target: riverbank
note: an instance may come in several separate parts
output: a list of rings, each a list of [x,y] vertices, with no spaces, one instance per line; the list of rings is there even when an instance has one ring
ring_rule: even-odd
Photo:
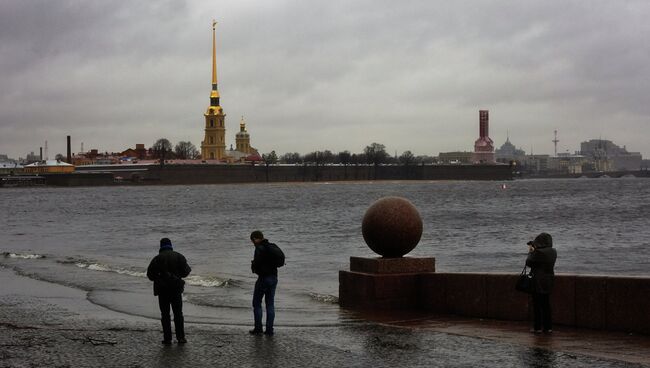
[[[238,366],[261,367],[287,366],[348,367],[420,367],[452,366],[517,367],[521,366],[610,367],[650,366],[650,337],[559,328],[550,336],[529,334],[526,323],[507,322],[414,315],[365,315],[368,321],[338,326],[299,328],[277,326],[275,337],[249,336],[247,328],[199,324],[187,325],[188,344],[165,347],[160,344],[161,334],[159,321],[112,312],[87,301],[83,291],[20,276],[7,269],[0,269],[4,285],[0,295],[0,367],[52,366],[57,367],[119,367]]]

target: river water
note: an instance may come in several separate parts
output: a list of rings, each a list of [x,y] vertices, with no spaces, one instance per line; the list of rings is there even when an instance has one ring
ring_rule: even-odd
[[[120,312],[156,318],[160,315],[145,273],[149,261],[157,253],[160,237],[170,237],[176,250],[185,255],[194,270],[187,281],[185,311],[187,321],[207,323],[243,325],[251,323],[250,299],[255,277],[249,270],[253,248],[248,237],[252,230],[261,229],[268,239],[282,247],[287,257],[286,266],[280,269],[280,281],[277,293],[278,325],[297,326],[333,325],[353,321],[353,317],[337,308],[338,270],[347,269],[349,256],[373,256],[361,237],[361,222],[365,211],[376,199],[391,195],[406,197],[418,207],[424,223],[424,232],[419,245],[410,256],[435,256],[438,271],[459,272],[520,272],[526,255],[526,242],[542,231],[552,233],[559,256],[555,272],[585,274],[650,275],[650,180],[630,178],[602,179],[520,180],[509,182],[483,182],[479,181],[308,183],[172,186],[136,186],[69,188],[20,188],[0,190],[0,265],[24,275],[86,290],[89,301]]]

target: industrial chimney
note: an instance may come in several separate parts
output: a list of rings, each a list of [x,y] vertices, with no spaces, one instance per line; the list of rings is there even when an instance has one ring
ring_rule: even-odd
[[[71,137],[69,134],[67,137],[67,163],[72,164],[71,147]]]

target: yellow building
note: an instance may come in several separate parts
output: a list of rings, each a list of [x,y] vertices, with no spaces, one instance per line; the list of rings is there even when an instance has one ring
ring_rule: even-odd
[[[49,160],[45,161],[41,161],[33,163],[24,167],[23,172],[28,173],[70,173],[75,170],[75,166],[58,160]]]
[[[243,116],[240,122],[240,131],[236,135],[236,150],[244,153],[249,154],[253,153],[250,144],[250,136],[246,129],[246,125]]]
[[[210,95],[210,104],[205,114],[205,134],[204,139],[201,144],[201,156],[203,160],[221,160],[225,158],[225,115],[219,101],[220,97],[218,90],[217,83],[216,52],[216,21],[213,22],[212,68],[212,89]]]

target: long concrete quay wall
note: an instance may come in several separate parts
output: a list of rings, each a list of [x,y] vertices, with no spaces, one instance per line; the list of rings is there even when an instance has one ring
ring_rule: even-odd
[[[430,311],[436,314],[450,314],[469,317],[502,320],[532,320],[532,302],[529,296],[513,289],[519,274],[481,273],[410,273],[389,275],[347,271],[340,271],[339,299],[342,307],[391,309],[412,308]],[[650,277],[587,276],[583,275],[560,274],[555,277],[555,287],[551,297],[554,323],[562,325],[650,334]]]
[[[297,165],[293,166],[235,165],[167,165],[163,166],[150,166],[147,171],[141,174],[143,182],[154,184],[204,184],[227,183],[270,182],[300,182],[323,181],[392,180],[507,180],[512,179],[512,169],[506,165],[428,165],[394,166],[351,165],[347,166],[323,166]]]

